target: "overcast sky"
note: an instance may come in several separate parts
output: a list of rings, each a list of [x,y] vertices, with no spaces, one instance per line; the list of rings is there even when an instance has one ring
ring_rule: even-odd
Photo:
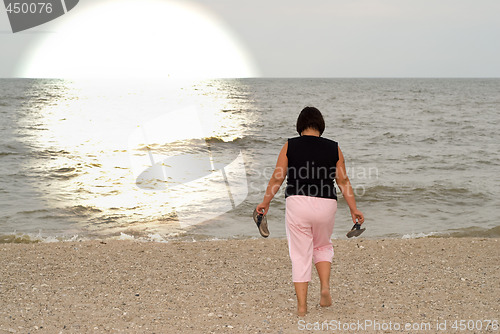
[[[246,47],[263,77],[500,77],[500,0],[302,0],[255,0],[249,1],[227,0],[191,0],[205,8],[222,21]],[[21,33],[12,34],[4,6],[0,8],[0,77],[13,77],[18,61],[36,40],[50,29],[50,23]],[[93,0],[82,0],[72,11],[78,11]]]

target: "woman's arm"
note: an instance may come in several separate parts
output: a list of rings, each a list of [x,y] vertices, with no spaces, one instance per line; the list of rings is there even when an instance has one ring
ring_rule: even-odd
[[[287,153],[288,141],[282,148],[279,154],[276,166],[272,176],[269,181],[262,203],[259,204],[256,209],[258,213],[267,214],[268,212],[270,203],[273,198],[278,191],[282,184],[287,174],[288,160],[286,153]]]
[[[352,186],[346,172],[345,163],[344,157],[340,148],[338,148],[339,159],[336,166],[336,182],[340,189],[350,209],[353,222],[356,223],[356,218],[361,225],[364,221],[364,216],[361,211],[357,210],[355,198],[353,191]]]

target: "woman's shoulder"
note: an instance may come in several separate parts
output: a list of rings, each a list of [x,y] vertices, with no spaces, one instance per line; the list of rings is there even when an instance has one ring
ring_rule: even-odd
[[[319,137],[322,141],[334,144],[337,144],[337,142],[331,139],[323,137]]]

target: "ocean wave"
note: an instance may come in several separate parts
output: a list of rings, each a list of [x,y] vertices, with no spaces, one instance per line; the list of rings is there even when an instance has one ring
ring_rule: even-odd
[[[399,200],[404,199],[407,201],[426,201],[430,200],[437,201],[441,201],[444,203],[456,203],[463,200],[479,202],[481,203],[492,198],[485,192],[474,191],[465,187],[460,187],[437,184],[429,186],[413,186],[403,185],[399,186],[395,185],[394,186],[378,185],[365,187],[355,190],[359,193],[355,194],[364,201],[373,202],[384,202],[395,199]]]
[[[439,235],[439,233],[437,232],[431,232],[427,233],[419,232],[421,233],[416,233],[404,234],[402,237],[402,239],[415,239],[422,238],[433,237]]]
[[[192,139],[167,143],[154,143],[146,145],[141,145],[136,148],[128,152],[134,156],[141,156],[147,152],[155,155],[155,162],[162,158],[167,158],[182,155],[196,155],[217,154],[213,156],[216,161],[218,157],[232,156],[236,155],[242,151],[249,155],[257,147],[264,147],[275,140],[269,140],[256,138],[242,137],[238,137],[230,139],[223,137],[211,137],[204,139]],[[262,155],[262,150],[259,154]],[[273,157],[275,152],[273,151]]]
[[[69,235],[43,235],[41,232],[37,233],[19,233],[15,232],[10,234],[0,234],[0,244],[28,244],[45,243],[68,242],[98,241],[105,242],[109,240],[129,241],[138,242],[150,242],[167,243],[173,241],[189,242],[204,241],[210,241],[229,240],[226,238],[222,238],[210,236],[181,233],[170,233],[166,234],[160,233],[127,233],[121,232],[117,234],[101,236],[85,236],[77,234]],[[448,232],[422,232],[410,233],[402,235],[388,235],[380,236],[374,239],[400,239],[441,238],[500,238],[500,225],[492,228],[485,228],[471,227],[455,230]],[[247,235],[239,237],[232,237],[229,239],[248,239]]]
[[[178,141],[165,144],[155,143],[145,145],[141,145],[135,150],[145,152],[150,152],[154,154],[162,154],[168,156],[177,155],[175,154],[198,153],[207,152],[208,148],[206,142],[200,139],[198,140],[182,141]]]
[[[2,148],[6,154],[18,154],[22,151],[25,151],[26,149],[24,145],[17,141],[11,141],[0,144],[0,145],[4,146]]]
[[[8,243],[21,244],[50,243],[59,242],[78,242],[96,240],[104,242],[108,240],[137,241],[135,242],[151,242],[166,243],[172,240],[182,240],[178,237],[182,237],[181,233],[167,233],[169,234],[153,233],[141,234],[120,232],[120,234],[101,236],[103,237],[93,236],[83,236],[78,234],[70,235],[43,235],[41,231],[37,233],[22,233],[14,232],[10,234],[0,234],[0,244],[10,244]],[[196,241],[192,237],[190,241]]]
[[[429,156],[427,156],[419,154],[410,154],[406,156],[406,160],[409,161],[421,161],[428,160],[429,158]]]
[[[236,143],[243,139],[243,137],[226,138],[224,137],[215,136],[211,137],[208,137],[204,138],[205,141],[209,143]]]
[[[28,214],[28,215],[32,214],[45,213],[50,211],[47,209],[36,209],[34,210],[29,210],[19,211],[18,214]]]
[[[402,239],[432,238],[442,238],[446,237],[459,238],[500,238],[500,225],[492,228],[483,228],[475,226],[476,227],[471,226],[466,228],[454,229],[448,231],[434,232],[429,232],[425,233],[423,232],[406,234],[402,236]]]
[[[370,138],[371,142],[387,142],[400,144],[402,143],[406,143],[410,140],[410,136],[406,133],[395,133],[391,132],[377,133],[373,132],[373,137]]]
[[[165,146],[193,144],[197,145],[201,144],[212,143],[234,143],[240,141],[245,137],[233,137],[235,138],[220,136],[210,136],[212,137],[198,138],[194,138],[182,140],[175,141],[167,143],[151,143],[147,145],[142,145],[141,148],[143,150],[149,147],[150,149],[155,148],[160,148]]]
[[[140,146],[135,150],[145,152],[149,152],[156,154],[164,155],[165,158],[177,155],[186,154],[203,154],[212,152],[229,152],[229,150],[239,151],[240,147],[240,138],[237,138],[230,140],[218,137],[211,137],[206,139],[191,139],[163,144],[155,143]]]
[[[72,213],[78,215],[86,215],[94,213],[98,213],[103,212],[102,210],[92,206],[91,206],[75,205],[77,206],[70,207],[69,210]]]
[[[432,137],[427,137],[427,138],[420,140],[417,142],[426,143],[437,143],[438,141],[438,140]]]
[[[90,217],[95,214],[102,213],[102,210],[92,206],[77,205],[73,206],[47,209],[45,208],[42,209],[26,210],[17,212],[18,215],[29,216],[35,216],[41,219],[58,219],[66,217],[72,218],[77,217]]]
[[[492,238],[496,238],[500,237],[500,225],[492,228],[470,227],[452,230],[448,232],[443,232],[439,234],[446,236],[458,238],[459,237],[473,237]]]
[[[19,153],[15,152],[0,152],[0,157],[5,156],[12,155],[16,155]]]
[[[62,180],[66,180],[70,179],[79,175],[76,168],[72,167],[61,167],[63,168],[59,168],[52,170],[52,171],[49,175],[50,177]]]
[[[149,234],[142,236],[136,236],[129,234],[128,234],[121,232],[119,236],[109,238],[109,239],[114,240],[126,240],[130,241],[149,242],[154,242],[165,243],[169,242],[169,240],[168,236],[164,236],[159,233],[155,233]]]
[[[70,242],[75,241],[83,241],[88,239],[77,236],[79,235],[63,236],[54,236],[50,235],[44,236],[40,233],[36,234],[28,233],[17,233],[15,232],[11,234],[0,234],[0,244],[12,243],[19,244],[49,243],[66,241]]]
[[[45,150],[33,151],[31,153],[34,159],[35,158],[42,158],[53,157],[57,157],[61,155],[66,155],[71,153],[65,150],[58,150],[58,151],[46,149]]]

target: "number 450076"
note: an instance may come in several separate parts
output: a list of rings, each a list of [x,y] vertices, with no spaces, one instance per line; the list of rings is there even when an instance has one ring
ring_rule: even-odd
[[[52,4],[50,3],[43,3],[39,2],[41,3],[9,3],[6,9],[9,14],[11,13],[18,14],[20,13],[25,14],[45,13],[49,14],[52,13]]]

